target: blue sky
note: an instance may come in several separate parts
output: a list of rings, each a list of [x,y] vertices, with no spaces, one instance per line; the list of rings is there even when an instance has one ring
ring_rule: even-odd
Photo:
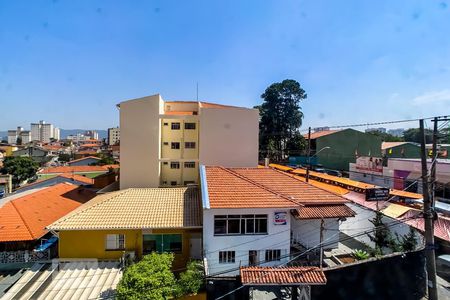
[[[92,0],[78,1],[56,0],[40,1],[0,0],[0,131],[18,126],[30,127],[28,123],[43,119],[62,128],[107,128],[118,124],[118,111],[114,105],[123,100],[159,93],[167,100],[190,100],[196,98],[196,83],[199,82],[199,99],[207,101],[251,107],[261,102],[260,95],[269,84],[288,78],[298,80],[309,95],[302,105],[305,116],[304,126],[321,126],[380,121],[450,114],[450,1],[260,1],[98,1]]]

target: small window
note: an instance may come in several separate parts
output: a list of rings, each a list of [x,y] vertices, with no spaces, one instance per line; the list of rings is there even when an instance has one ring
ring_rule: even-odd
[[[184,185],[193,184],[195,184],[195,181],[184,181]]]
[[[235,263],[235,251],[220,251],[219,254],[219,263]]]
[[[171,123],[171,129],[174,130],[180,130],[180,123],[178,122],[173,122],[175,123]]]
[[[195,130],[196,128],[196,123],[185,123],[185,129],[190,130]]]
[[[168,123],[166,122],[163,123],[164,126],[168,126]]]
[[[280,249],[277,249],[273,250],[266,250],[265,253],[265,261],[279,261],[281,256],[281,251]]]
[[[168,144],[168,142],[164,142],[163,144],[167,146]]]
[[[176,186],[177,185],[177,181],[171,181],[171,186]]]
[[[185,162],[184,164],[184,168],[195,168],[195,162]]]
[[[195,149],[196,145],[196,143],[194,142],[185,142],[185,148],[188,149]]]
[[[173,169],[179,169],[180,167],[180,163],[178,162],[171,162],[170,164],[170,168]]]
[[[163,165],[168,165],[168,162],[163,162]]]
[[[106,250],[124,250],[125,248],[125,236],[122,234],[107,234],[106,237]]]
[[[164,181],[161,183],[166,184],[167,184],[167,181]]]
[[[172,142],[171,145],[171,149],[180,149],[180,143],[178,142]]]

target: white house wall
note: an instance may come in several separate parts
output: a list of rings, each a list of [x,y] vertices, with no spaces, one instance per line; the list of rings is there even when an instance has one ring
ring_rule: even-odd
[[[315,247],[320,243],[320,234],[321,220],[317,219],[303,220],[298,220],[292,217],[292,235],[293,239],[297,241],[306,248]],[[333,219],[324,219],[324,225],[323,238],[325,246],[324,250],[338,248],[338,242],[339,222],[337,218]]]
[[[291,223],[290,214],[288,209],[208,209],[203,211],[203,246],[208,268],[208,275],[213,275],[217,273],[232,269],[236,270],[219,276],[230,276],[239,275],[239,266],[247,266],[249,262],[249,250],[258,250],[258,261],[263,261],[265,258],[265,250],[270,249],[281,249],[281,256],[287,256],[290,252],[290,231]],[[234,214],[268,214],[268,235],[254,235],[214,236],[214,215],[231,215]],[[235,263],[219,264],[219,251],[236,251]],[[274,212],[287,212],[287,225],[274,225]],[[262,264],[262,266],[273,266],[288,261],[288,257],[278,261]]]

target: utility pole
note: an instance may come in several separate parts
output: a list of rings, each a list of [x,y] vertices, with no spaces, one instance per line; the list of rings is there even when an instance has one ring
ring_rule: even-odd
[[[307,162],[306,177],[306,182],[309,182],[309,172],[311,165],[310,161],[311,143],[311,127],[309,127],[308,130],[308,147],[307,158]]]
[[[434,226],[433,221],[434,215],[431,204],[430,197],[430,192],[428,182],[427,158],[426,151],[426,144],[424,128],[424,121],[422,118],[420,121],[421,145],[421,154],[422,176],[423,209],[423,214],[425,226],[425,250],[426,260],[427,278],[428,296],[430,300],[437,300],[438,298],[437,294],[436,277],[435,251],[434,238]]]

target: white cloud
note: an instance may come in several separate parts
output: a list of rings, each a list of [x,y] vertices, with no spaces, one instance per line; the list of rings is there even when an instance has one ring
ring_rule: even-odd
[[[413,104],[416,105],[421,105],[434,103],[443,102],[450,102],[450,90],[448,89],[444,89],[446,90],[428,92],[422,95],[418,96],[413,99]]]

